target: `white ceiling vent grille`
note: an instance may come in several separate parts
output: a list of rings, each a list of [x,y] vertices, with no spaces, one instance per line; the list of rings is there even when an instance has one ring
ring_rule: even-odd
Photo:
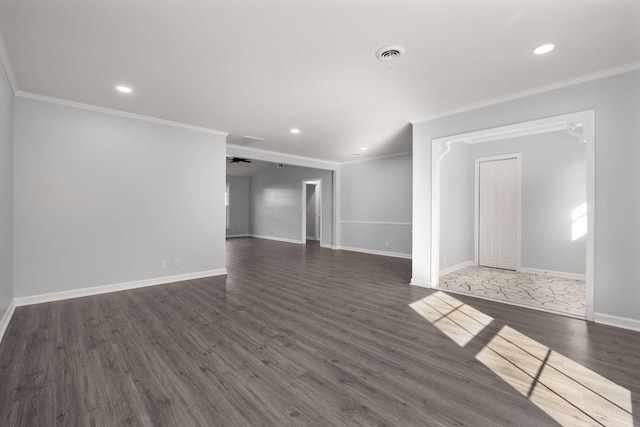
[[[376,52],[376,56],[380,61],[387,62],[391,62],[397,59],[404,53],[405,49],[402,45],[392,45],[391,46],[387,46],[380,49]]]
[[[255,137],[251,136],[230,135],[227,139],[226,143],[235,145],[246,146],[254,144],[258,142],[264,141],[264,138]]]

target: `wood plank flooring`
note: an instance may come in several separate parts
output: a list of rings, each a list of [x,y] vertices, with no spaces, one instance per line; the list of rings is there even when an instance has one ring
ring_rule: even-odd
[[[227,277],[218,277],[17,308],[0,347],[0,425],[5,426],[122,426],[197,426],[378,425],[401,426],[436,425],[557,425],[556,421],[476,357],[505,326],[629,390],[634,424],[640,425],[640,334],[546,313],[455,295],[457,300],[494,319],[462,347],[408,305],[434,293],[407,285],[411,273],[410,260],[323,249],[313,242],[305,246],[248,238],[227,240]]]

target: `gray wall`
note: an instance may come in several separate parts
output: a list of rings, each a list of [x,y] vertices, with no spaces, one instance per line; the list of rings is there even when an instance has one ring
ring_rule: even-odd
[[[474,258],[474,234],[475,158],[520,153],[522,165],[522,250],[521,267],[572,273],[585,274],[586,265],[586,235],[573,241],[572,234],[572,211],[586,202],[586,146],[563,131],[470,145],[462,143],[454,144],[450,153],[446,155],[441,163],[441,268],[445,268]]]
[[[474,189],[473,185],[475,165],[470,166],[469,144],[461,143],[451,144],[451,150],[443,159],[441,163],[441,182],[440,197],[441,201],[440,218],[440,269],[442,270],[474,259]]]
[[[224,239],[225,137],[21,98],[15,99],[14,189],[15,193],[15,243],[14,282],[15,296],[19,297],[224,268]],[[160,270],[161,259],[169,260],[168,270]],[[181,267],[173,269],[172,259],[181,258]]]
[[[431,176],[431,140],[436,138],[580,111],[594,109],[596,114],[595,171],[595,312],[640,320],[640,270],[635,266],[640,255],[640,222],[637,217],[640,210],[640,192],[637,187],[640,180],[640,70],[554,90],[453,115],[419,123],[413,126],[414,184],[414,247],[413,280],[417,283],[429,282],[430,276],[429,264]]]
[[[315,194],[316,186],[309,183],[306,187],[307,208],[306,223],[306,236],[309,238],[316,239],[315,220],[316,211]]]
[[[249,202],[250,192],[250,178],[242,176],[227,176],[226,179],[229,186],[230,227],[226,231],[226,236],[244,236],[249,234],[249,220],[250,206]]]
[[[406,255],[411,255],[412,187],[412,154],[396,156],[344,164],[339,167],[339,186],[340,202],[339,206],[340,236],[339,246]]]
[[[0,64],[0,319],[4,316],[13,299],[13,92]]]
[[[300,242],[302,235],[302,180],[322,179],[322,210],[321,214],[322,228],[322,245],[332,245],[333,226],[332,222],[333,200],[333,172],[326,170],[286,165],[282,168],[277,168],[277,164],[271,164],[251,178],[250,201],[251,208],[250,223],[250,231],[252,235],[269,237]]]

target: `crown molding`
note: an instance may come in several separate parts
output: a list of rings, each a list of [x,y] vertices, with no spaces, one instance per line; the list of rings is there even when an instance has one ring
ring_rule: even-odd
[[[41,101],[65,106],[80,109],[96,112],[144,121],[169,126],[221,136],[226,138],[230,133],[222,131],[167,120],[138,114],[81,103],[32,93],[18,90],[15,94],[16,97]]]
[[[640,61],[612,68],[591,73],[528,90],[514,93],[509,95],[502,96],[452,109],[426,117],[409,121],[413,125],[428,121],[493,105],[526,97],[559,89],[575,85],[640,69]]]
[[[341,162],[340,161],[340,165],[344,165],[349,164],[363,162],[376,160],[388,158],[402,156],[407,155],[411,155],[413,151],[408,151],[404,152],[392,154],[372,157],[364,158],[363,158]]]
[[[10,85],[12,89],[14,96],[18,92],[18,88],[9,59],[6,49],[4,41],[0,34],[0,63],[1,63]]]

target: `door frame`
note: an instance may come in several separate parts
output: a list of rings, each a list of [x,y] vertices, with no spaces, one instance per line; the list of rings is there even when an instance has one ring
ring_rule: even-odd
[[[450,151],[452,143],[479,143],[499,140],[522,136],[565,130],[587,145],[587,224],[586,277],[586,320],[593,321],[594,317],[595,279],[594,268],[595,262],[595,115],[594,109],[513,124],[468,132],[432,139],[431,162],[431,227],[430,262],[430,288],[437,288],[439,282],[440,210],[440,177],[441,160]]]
[[[516,212],[516,271],[520,271],[521,267],[521,207],[522,193],[521,164],[521,153],[515,153],[513,154],[484,157],[475,159],[475,180],[474,184],[475,190],[474,201],[474,262],[477,267],[479,264],[479,210],[480,184],[479,180],[480,168],[480,163],[494,161],[516,159],[516,201],[517,205]]]
[[[316,212],[320,213],[316,220],[318,225],[317,226],[319,234],[318,239],[322,247],[323,242],[322,239],[322,178],[315,179],[306,179],[302,181],[302,195],[301,218],[301,242],[306,245],[306,218],[307,211],[306,188],[307,184],[315,185],[316,187],[315,191],[316,203]]]

